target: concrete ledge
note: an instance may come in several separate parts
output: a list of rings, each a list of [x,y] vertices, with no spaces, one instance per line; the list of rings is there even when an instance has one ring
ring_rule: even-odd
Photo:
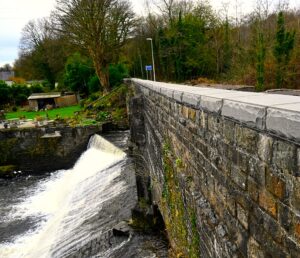
[[[182,99],[183,104],[184,104],[195,107],[196,109],[199,105],[200,101],[200,96],[198,95],[185,92],[183,92]]]
[[[269,108],[267,111],[266,125],[266,129],[271,132],[279,134],[289,138],[296,139],[294,140],[300,141],[300,113],[294,111],[290,111],[274,108]]]
[[[170,98],[173,99],[173,94],[174,90],[169,89],[165,88],[160,88],[160,90],[161,94]]]
[[[198,109],[218,114],[245,124],[253,128],[260,130],[265,130],[300,142],[300,96],[290,96],[284,95],[249,92],[244,92],[233,90],[216,89],[207,87],[195,87],[183,85],[149,81],[138,79],[131,79],[130,82],[149,89],[183,104]],[[144,94],[147,95],[149,94],[145,89]]]
[[[221,114],[223,115],[223,116],[231,118],[247,124],[252,127],[256,127],[259,129],[265,129],[265,118],[266,108],[261,106],[258,106],[246,103],[233,101],[225,100],[224,101]]]
[[[182,102],[182,98],[183,92],[179,91],[177,91],[175,90],[173,94],[173,97],[176,101],[181,102]]]
[[[209,111],[209,112],[220,113],[223,105],[223,99],[221,98],[210,97],[206,96],[202,96],[201,99],[200,103],[200,107],[201,109]]]

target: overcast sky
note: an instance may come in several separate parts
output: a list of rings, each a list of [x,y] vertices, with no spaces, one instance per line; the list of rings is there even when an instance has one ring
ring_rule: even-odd
[[[56,0],[0,0],[0,66],[7,63],[11,63],[12,64],[18,55],[18,49],[21,32],[23,28],[29,20],[48,16],[55,5]],[[210,0],[212,6],[218,11],[222,6],[222,2],[227,2],[232,13],[236,5],[236,1],[238,1],[239,10],[244,14],[248,13],[254,8],[256,0]],[[145,14],[144,0],[131,0],[135,11],[139,14]],[[290,7],[300,7],[300,0],[290,0]]]

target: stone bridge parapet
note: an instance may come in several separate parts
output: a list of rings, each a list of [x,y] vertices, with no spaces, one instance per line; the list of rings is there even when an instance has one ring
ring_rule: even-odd
[[[148,81],[137,79],[130,79],[126,82],[134,87],[135,93],[130,105],[130,124],[132,133],[133,153],[138,159],[137,165],[140,171],[137,175],[139,198],[145,199],[158,206],[164,219],[171,244],[176,254],[186,257],[299,257],[300,251],[300,97],[294,96],[215,89],[208,87],[196,87]]]

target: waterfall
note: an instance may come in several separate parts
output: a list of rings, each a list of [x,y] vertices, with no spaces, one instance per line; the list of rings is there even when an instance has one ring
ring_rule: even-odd
[[[11,243],[0,244],[0,258],[11,258],[74,257],[93,257],[101,252],[105,253],[110,248],[117,248],[123,244],[125,239],[111,241],[111,229],[117,223],[122,220],[130,219],[130,211],[136,203],[136,196],[133,190],[135,184],[133,176],[124,176],[127,164],[126,154],[121,150],[100,136],[96,135],[91,137],[88,148],[81,156],[72,169],[57,171],[44,181],[40,182],[25,200],[17,205],[9,216],[12,221],[32,217],[41,218],[35,228],[18,237]]]

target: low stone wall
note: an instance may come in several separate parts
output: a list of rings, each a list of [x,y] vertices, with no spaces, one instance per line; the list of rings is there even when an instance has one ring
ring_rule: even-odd
[[[44,128],[12,129],[0,130],[0,167],[6,167],[13,166],[14,170],[20,170],[27,173],[40,173],[52,171],[60,169],[67,169],[73,166],[76,161],[87,147],[87,144],[91,135],[102,131],[102,126],[87,126],[83,127],[78,127],[74,128],[68,127]]]
[[[299,257],[300,247],[300,98],[296,97],[191,87],[131,79],[126,82],[135,88],[136,96],[131,100],[130,117],[132,152],[136,158],[139,169],[137,176],[139,197],[149,200],[160,209],[165,222],[170,241],[175,253],[182,257]]]

